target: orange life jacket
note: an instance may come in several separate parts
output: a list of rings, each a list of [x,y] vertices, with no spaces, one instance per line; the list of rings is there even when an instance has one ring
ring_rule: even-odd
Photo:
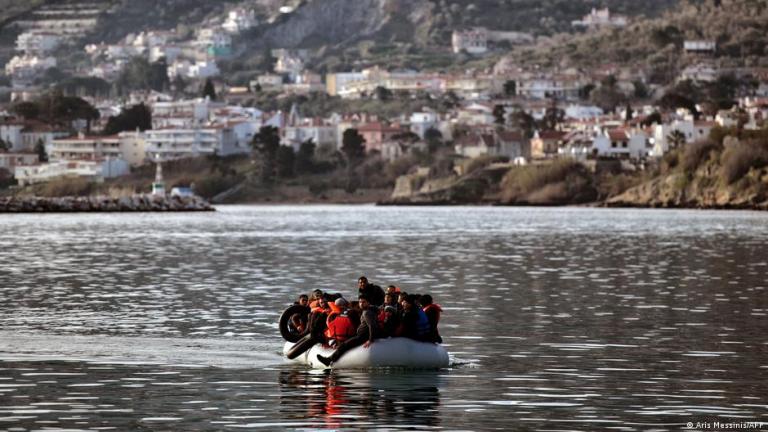
[[[334,339],[338,342],[342,342],[355,335],[356,334],[356,330],[351,320],[345,312],[341,314],[334,314],[330,316],[327,322],[326,336],[329,340]]]
[[[319,300],[312,300],[309,304],[310,309],[313,310],[318,307]]]

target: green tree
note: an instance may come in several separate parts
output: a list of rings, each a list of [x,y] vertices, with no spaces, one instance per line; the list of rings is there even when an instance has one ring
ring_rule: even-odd
[[[424,139],[426,142],[430,153],[434,153],[439,148],[443,145],[443,137],[442,133],[438,130],[434,128],[430,128],[425,131],[424,135]]]
[[[302,142],[296,155],[295,166],[295,170],[297,174],[306,174],[314,172],[315,165],[314,158],[316,146],[312,139]]]
[[[48,162],[48,156],[46,150],[45,145],[42,139],[38,139],[34,149],[38,156],[38,161],[42,163],[44,162]]]
[[[217,98],[215,87],[213,83],[210,78],[207,78],[203,87],[202,92],[202,97],[204,98],[208,97],[211,101],[215,101]]]
[[[670,148],[678,148],[685,144],[686,140],[685,134],[678,130],[673,130],[668,134],[666,138],[669,144]]]
[[[373,95],[375,99],[382,101],[388,101],[392,99],[393,97],[393,92],[387,88],[382,86],[377,86],[374,90],[374,91]]]
[[[280,147],[280,140],[279,129],[273,126],[263,126],[255,136],[252,141],[252,146],[260,159],[260,177],[263,183],[267,184],[272,183],[275,177],[276,169],[276,159],[278,150]]]
[[[649,91],[646,85],[642,81],[638,80],[633,82],[634,92],[634,97],[638,99],[647,99],[650,95]]]
[[[347,168],[347,184],[346,189],[350,194],[356,190],[356,185],[354,181],[354,166],[365,158],[365,140],[359,133],[357,129],[351,128],[344,131],[342,139],[342,146],[341,150],[345,157]]]
[[[117,116],[110,116],[104,129],[103,133],[106,135],[114,135],[124,131],[134,131],[137,130],[144,131],[152,128],[152,118],[151,111],[145,104],[141,103],[125,109]]]
[[[294,176],[294,165],[296,159],[294,149],[290,146],[286,146],[280,145],[276,153],[276,165],[277,175],[282,178],[289,178]]]
[[[13,113],[22,117],[28,120],[35,119],[39,118],[40,114],[40,109],[38,104],[33,102],[21,102],[14,105],[11,109]]]
[[[523,132],[527,138],[532,138],[535,125],[535,119],[529,114],[525,112],[522,108],[518,107],[513,112],[510,117],[510,123],[513,128],[523,131]]]

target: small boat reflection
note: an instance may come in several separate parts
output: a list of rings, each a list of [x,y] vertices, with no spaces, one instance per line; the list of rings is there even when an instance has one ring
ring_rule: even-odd
[[[382,427],[400,425],[423,427],[439,427],[440,388],[442,379],[439,371],[393,371],[292,370],[279,372],[280,413],[288,418],[317,420],[324,422],[317,425],[332,428],[372,426]]]

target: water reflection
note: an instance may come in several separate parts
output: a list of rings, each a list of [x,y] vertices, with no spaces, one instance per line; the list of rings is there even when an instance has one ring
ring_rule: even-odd
[[[441,373],[436,371],[335,371],[286,370],[279,372],[280,412],[283,418],[308,419],[322,419],[325,427],[333,429],[374,424],[378,427],[405,427],[436,428],[440,426],[440,388],[442,384]]]

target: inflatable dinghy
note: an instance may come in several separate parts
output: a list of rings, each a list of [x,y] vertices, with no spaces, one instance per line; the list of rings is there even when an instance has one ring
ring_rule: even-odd
[[[319,369],[360,369],[393,367],[398,368],[421,369],[434,369],[445,368],[449,366],[449,356],[446,350],[440,345],[432,343],[416,341],[408,338],[396,337],[397,338],[378,339],[368,348],[361,346],[355,348],[347,352],[336,362],[330,367],[323,364],[317,359],[317,355],[330,356],[334,350],[321,344],[316,344],[306,351],[294,358],[294,361]],[[287,341],[283,349],[286,356],[296,344]]]

